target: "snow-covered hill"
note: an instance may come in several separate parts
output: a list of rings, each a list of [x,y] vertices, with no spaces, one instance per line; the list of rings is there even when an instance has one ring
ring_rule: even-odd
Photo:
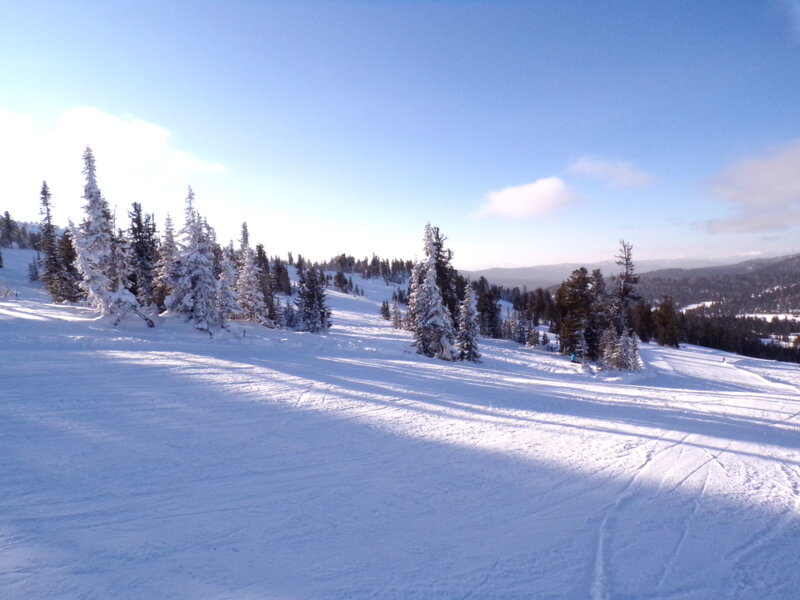
[[[245,326],[211,339],[170,320],[151,330],[135,320],[114,328],[85,308],[53,305],[21,275],[30,259],[23,251],[5,251],[1,277],[19,290],[18,296],[0,300],[0,596],[4,599],[69,598],[285,599],[420,598],[558,598],[791,599],[800,597],[800,369],[793,365],[748,359],[700,348],[673,350],[643,344],[644,371],[629,376],[594,375],[558,355],[482,339],[483,364],[447,364],[408,351],[408,334],[393,330],[376,312],[392,290],[375,281],[357,281],[368,296],[356,298],[329,291],[334,327],[322,336]]]

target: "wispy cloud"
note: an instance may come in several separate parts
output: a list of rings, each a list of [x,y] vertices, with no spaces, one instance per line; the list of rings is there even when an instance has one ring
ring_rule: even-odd
[[[567,169],[568,174],[588,177],[597,180],[619,187],[639,187],[647,185],[656,180],[654,176],[638,169],[631,163],[623,160],[613,160],[590,156],[584,156],[573,162]]]
[[[712,220],[705,225],[710,232],[763,232],[777,230],[800,224],[800,140],[775,149],[766,155],[746,158],[737,162],[709,182],[708,189],[713,196],[734,206],[738,214],[729,218]]]
[[[551,213],[563,206],[575,201],[578,197],[577,193],[558,177],[547,177],[522,185],[509,187],[496,191],[489,192],[486,197],[487,201],[474,215],[478,217],[499,216],[513,218],[523,218],[543,215]]]
[[[60,222],[65,223],[65,216],[77,218],[76,209],[82,202],[83,179],[81,157],[86,146],[91,146],[98,160],[98,177],[101,189],[111,205],[126,211],[132,201],[143,202],[149,211],[171,205],[180,209],[187,184],[194,182],[196,177],[225,173],[226,169],[220,164],[202,160],[176,147],[170,131],[160,126],[132,116],[117,116],[89,107],[66,110],[50,127],[36,122],[30,115],[10,112],[0,107],[0,164],[4,166],[3,195],[13,203],[5,208],[20,214],[36,214],[37,200],[42,180],[46,179],[54,195],[55,206]]]

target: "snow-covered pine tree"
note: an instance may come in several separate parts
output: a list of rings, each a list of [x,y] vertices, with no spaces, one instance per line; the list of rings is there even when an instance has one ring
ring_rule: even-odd
[[[235,289],[240,310],[239,315],[240,319],[261,323],[267,323],[267,311],[261,287],[260,271],[255,262],[255,256],[253,250],[249,245],[249,237],[247,224],[243,222],[241,245],[238,252],[239,266]]]
[[[412,268],[409,282],[408,305],[408,309],[405,316],[405,321],[404,328],[411,331],[415,329],[417,318],[417,298],[422,281],[423,268],[423,264],[419,262],[415,262]]]
[[[614,326],[610,326],[603,332],[600,343],[601,357],[600,361],[603,368],[608,369],[624,370],[625,366],[625,362],[621,353],[621,349],[620,338]]]
[[[114,325],[118,324],[128,313],[134,313],[145,321],[149,327],[153,327],[154,323],[151,318],[144,313],[140,304],[131,290],[133,269],[131,258],[131,248],[122,230],[119,230],[112,240],[111,270],[109,274],[111,281],[111,288],[110,297],[112,308],[111,313],[115,316]]]
[[[461,303],[459,308],[458,329],[456,336],[456,346],[458,350],[458,359],[473,362],[480,362],[480,353],[478,349],[477,339],[478,335],[478,327],[476,318],[474,294],[472,286],[467,282],[464,299]]]
[[[112,304],[110,275],[111,271],[113,227],[111,214],[107,202],[102,196],[97,184],[95,159],[91,150],[88,146],[83,154],[84,166],[83,174],[86,178],[83,197],[86,202],[84,206],[85,216],[79,227],[75,230],[76,266],[82,277],[81,286],[85,292],[90,305],[105,315],[111,314]]]
[[[216,302],[216,291],[217,285],[213,272],[214,254],[206,225],[194,207],[194,194],[190,186],[186,200],[185,223],[181,233],[181,243],[175,270],[175,281],[172,294],[166,299],[167,305],[170,310],[184,315],[187,321],[193,324],[199,330],[211,334],[213,327],[221,325],[222,321]]]
[[[420,354],[445,360],[451,360],[455,357],[454,336],[451,317],[443,304],[437,283],[435,270],[429,265],[423,265],[423,281],[418,287],[415,294],[415,315],[413,332],[414,336],[413,345]]]
[[[458,276],[456,270],[451,266],[452,251],[443,247],[447,237],[442,235],[438,227],[432,226],[427,222],[425,229],[425,241],[424,252],[426,257],[425,262],[433,267],[435,271],[437,284],[439,288],[443,304],[447,309],[453,320],[452,327],[457,327],[457,315],[459,308],[459,303],[457,291],[457,282]]]
[[[168,213],[165,222],[164,236],[158,250],[158,257],[155,268],[155,276],[153,286],[153,302],[162,311],[166,309],[166,305],[165,300],[172,292],[175,283],[176,275],[175,271],[178,254],[178,247],[175,240],[174,228],[172,220]]]
[[[394,300],[391,306],[391,314],[392,324],[393,328],[398,329],[403,329],[403,324],[404,318],[399,308],[398,301]]]
[[[624,369],[628,371],[638,371],[641,367],[640,357],[638,351],[638,343],[636,334],[633,332],[628,332],[621,337],[620,342],[620,347],[623,357]]]
[[[314,268],[304,269],[298,266],[298,296],[296,300],[297,312],[297,321],[296,328],[313,333],[317,333],[327,330],[330,326],[330,317],[331,313],[327,306],[325,296],[325,280],[324,273]],[[298,256],[298,264],[302,257]]]
[[[232,242],[229,246],[223,249],[223,255],[220,266],[221,270],[217,290],[217,303],[220,315],[223,320],[234,318],[241,312],[237,299],[235,288],[237,277],[237,272],[235,260],[235,252]]]

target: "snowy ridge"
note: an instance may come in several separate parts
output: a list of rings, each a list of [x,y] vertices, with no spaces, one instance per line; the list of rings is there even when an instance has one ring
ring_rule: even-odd
[[[19,298],[0,301],[0,598],[479,598],[676,598],[800,598],[800,369],[795,365],[750,359],[701,348],[669,349],[642,344],[643,372],[594,374],[558,355],[503,341],[481,340],[482,364],[450,363],[421,357],[409,349],[410,337],[378,316],[378,305],[392,293],[381,281],[359,279],[365,298],[328,291],[334,325],[325,336],[240,325],[211,339],[170,318],[150,329],[135,319],[116,327],[82,307],[52,305],[20,276],[29,260],[22,251],[10,251],[0,277],[19,290]]]

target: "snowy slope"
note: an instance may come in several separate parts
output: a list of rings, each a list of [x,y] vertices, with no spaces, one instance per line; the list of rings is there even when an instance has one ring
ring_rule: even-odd
[[[481,365],[443,363],[408,352],[408,334],[393,330],[377,314],[379,303],[392,293],[382,283],[358,281],[367,298],[329,292],[335,326],[323,336],[246,327],[211,340],[170,321],[150,330],[133,320],[115,329],[86,309],[51,305],[19,276],[20,299],[0,300],[0,598],[177,598],[181,599],[320,598],[665,598],[800,598],[800,426],[800,371],[797,366],[738,357],[700,348],[675,350],[644,345],[645,371],[628,376],[594,376],[557,355],[483,339]],[[7,251],[0,280],[29,260]]]

